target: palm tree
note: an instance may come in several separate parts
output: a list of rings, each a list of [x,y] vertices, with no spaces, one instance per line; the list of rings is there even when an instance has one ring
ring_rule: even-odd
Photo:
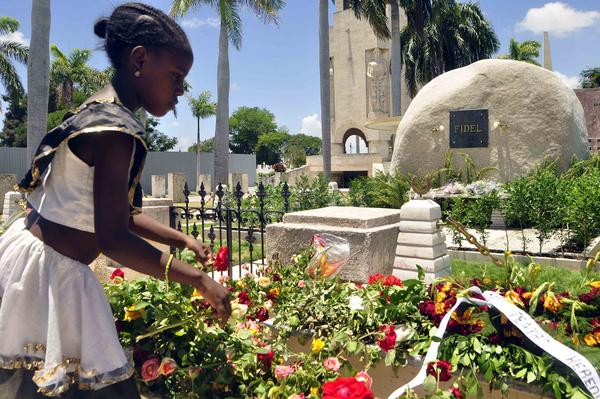
[[[67,57],[54,43],[51,47],[51,53],[54,58],[51,67],[51,78],[52,86],[56,89],[59,100],[63,100],[68,109],[74,107],[73,98],[75,84],[77,84],[85,96],[89,96],[101,86],[108,79],[110,75],[107,71],[101,72],[91,67],[87,64],[90,59],[92,54],[90,49],[73,49]]]
[[[49,73],[50,57],[49,44],[50,22],[50,0],[35,0],[32,2],[31,23],[32,29],[30,47],[28,61],[28,75],[27,133],[28,161],[31,160],[42,138],[46,134],[48,113]]]
[[[461,67],[482,59],[490,58],[492,54],[498,50],[499,42],[491,24],[486,20],[478,4],[474,3],[460,3],[455,0],[436,1],[430,0],[419,0],[426,12],[421,14],[423,18],[422,30],[419,29],[418,19],[413,23],[408,23],[401,32],[401,44],[405,67],[405,78],[411,96],[416,95],[419,85],[425,84],[437,76],[450,70]]]
[[[28,50],[27,46],[17,42],[9,40],[0,40],[0,80],[8,94],[15,93],[22,95],[24,92],[23,87],[12,61],[23,64],[27,63]],[[4,16],[0,18],[0,35],[4,35],[16,32],[19,27],[19,22],[15,19]]]
[[[193,116],[197,118],[197,128],[196,153],[196,164],[197,168],[196,173],[196,180],[200,174],[200,162],[199,158],[200,136],[200,120],[215,115],[216,111],[216,103],[211,102],[211,95],[210,91],[203,91],[197,98],[190,96],[188,98],[188,102],[192,111]]]
[[[242,7],[246,7],[252,11],[265,22],[277,23],[278,13],[284,5],[284,0],[173,0],[170,11],[170,15],[181,16],[186,14],[193,8],[202,5],[207,5],[216,9],[220,17],[219,55],[217,75],[217,96],[215,137],[214,170],[215,182],[228,182],[229,138],[229,101],[230,81],[229,58],[229,40],[239,50],[242,40],[242,22],[239,12]]]
[[[520,43],[511,37],[509,47],[509,54],[502,54],[497,57],[500,59],[509,59],[521,61],[529,63],[539,66],[541,65],[536,59],[539,55],[539,50],[541,47],[541,43],[533,40],[527,40]]]

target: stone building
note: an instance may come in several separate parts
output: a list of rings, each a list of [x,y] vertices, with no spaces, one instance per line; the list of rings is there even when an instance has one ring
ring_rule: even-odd
[[[332,180],[337,180],[341,187],[346,187],[349,180],[357,176],[374,174],[376,170],[381,170],[386,167],[391,159],[395,130],[394,125],[386,131],[367,127],[392,116],[391,109],[390,41],[377,38],[366,19],[358,20],[348,5],[348,0],[336,0],[336,7],[333,18],[333,24],[330,28],[331,122],[332,162]],[[314,175],[323,171],[322,156],[307,157],[307,171]],[[403,114],[411,101],[402,78],[401,110]],[[400,30],[406,24],[405,17],[401,11]]]
[[[593,89],[576,89],[575,92],[583,107],[586,118],[589,141],[589,149],[592,151],[600,151],[600,88],[595,88]]]

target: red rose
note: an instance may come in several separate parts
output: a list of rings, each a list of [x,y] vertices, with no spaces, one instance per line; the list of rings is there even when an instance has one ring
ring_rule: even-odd
[[[502,344],[503,339],[501,335],[497,334],[492,334],[488,336],[488,338],[491,344],[499,345]]]
[[[390,275],[384,278],[383,285],[386,286],[396,286],[403,287],[403,281],[398,278],[392,275]]]
[[[460,389],[453,387],[449,389],[451,393],[455,399],[463,399],[462,393],[461,393]]]
[[[221,247],[218,252],[216,256],[214,261],[213,268],[220,272],[227,271],[229,267],[228,248],[229,247]]]
[[[438,379],[442,382],[449,381],[452,377],[451,371],[452,365],[451,363],[443,360],[437,360],[439,361],[429,363],[426,371],[428,375],[432,375]]]
[[[110,280],[114,282],[117,277],[121,279],[122,280],[124,280],[125,276],[125,275],[122,269],[118,268],[116,268],[113,272],[110,277]]]
[[[394,330],[394,326],[392,324],[387,330],[385,333],[385,337],[383,339],[379,340],[378,339],[378,344],[381,349],[386,352],[387,352],[395,347],[396,339],[396,334]]]
[[[272,351],[265,354],[257,354],[257,358],[259,362],[263,365],[264,369],[269,369],[272,367],[272,363],[274,359],[274,351],[273,353]]]
[[[335,380],[325,383],[322,388],[323,392],[322,399],[373,399],[374,395],[371,391],[363,382],[359,382],[355,377],[340,377]]]
[[[420,313],[424,316],[426,316],[431,319],[435,318],[436,314],[435,308],[435,304],[432,300],[428,299],[419,304],[419,309]]]
[[[384,280],[384,276],[378,273],[369,277],[369,281],[368,284],[374,284],[380,281],[382,281]]]
[[[250,301],[250,299],[246,291],[244,289],[243,292],[242,290],[238,296],[238,299],[240,304],[248,305]]]
[[[267,310],[263,307],[262,307],[258,309],[258,310],[251,319],[255,319],[261,322],[266,320],[269,318],[269,314]]]

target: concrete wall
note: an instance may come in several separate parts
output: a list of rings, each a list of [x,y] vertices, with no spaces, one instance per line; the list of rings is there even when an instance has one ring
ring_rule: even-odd
[[[142,177],[142,186],[146,194],[151,194],[151,175],[166,175],[170,172],[180,172],[185,173],[189,188],[196,188],[196,153],[182,152],[150,152],[147,157]],[[0,174],[15,174],[18,182],[28,170],[26,159],[26,148],[20,148],[0,147]],[[229,173],[244,173],[248,175],[249,186],[253,186],[256,181],[256,156],[244,154],[230,154],[229,163]],[[200,173],[213,175],[214,157],[212,153],[200,153]]]

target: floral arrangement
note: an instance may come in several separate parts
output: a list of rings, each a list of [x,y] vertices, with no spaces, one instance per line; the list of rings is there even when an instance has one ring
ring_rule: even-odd
[[[395,370],[424,355],[432,341],[431,332],[460,296],[470,295],[466,288],[477,286],[484,290],[494,290],[533,316],[552,336],[586,356],[596,368],[600,368],[600,282],[587,280],[599,257],[588,263],[588,273],[582,276],[581,293],[555,292],[552,283],[536,284],[537,265],[521,266],[506,255],[505,266],[509,271],[507,281],[474,280],[463,278],[441,280],[428,286],[418,279],[402,281],[393,276],[373,275],[366,284],[341,282],[337,279],[312,278],[304,272],[316,250],[312,246],[294,257],[288,266],[274,259],[256,275],[247,274],[239,280],[220,279],[231,290],[233,314],[225,329],[214,322],[212,311],[197,291],[171,282],[167,291],[165,283],[152,279],[125,281],[119,272],[113,273],[113,281],[106,286],[122,345],[133,348],[137,376],[142,391],[164,397],[211,398],[247,397],[252,398],[374,398],[375,384],[368,370],[380,361]],[[423,387],[427,398],[461,398],[482,393],[481,380],[487,381],[490,387],[506,393],[513,379],[535,384],[558,397],[587,398],[588,394],[576,377],[548,355],[540,352],[503,316],[483,307],[465,307],[455,312],[440,348],[437,361],[427,365],[428,376]],[[290,339],[306,343],[303,350],[291,350]],[[405,397],[417,397],[413,391],[407,391]]]

